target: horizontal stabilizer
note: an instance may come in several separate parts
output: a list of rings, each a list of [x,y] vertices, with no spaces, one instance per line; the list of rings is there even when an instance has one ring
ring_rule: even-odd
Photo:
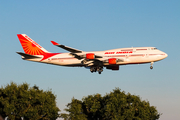
[[[18,54],[22,56],[24,60],[25,59],[28,59],[41,58],[41,57],[36,56],[24,53],[20,52],[15,52]]]

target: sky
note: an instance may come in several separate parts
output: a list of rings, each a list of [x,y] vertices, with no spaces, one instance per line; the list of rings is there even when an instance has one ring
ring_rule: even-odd
[[[57,97],[57,106],[64,112],[63,110],[73,97],[80,100],[85,96],[92,95],[98,93],[103,96],[118,87],[127,93],[140,96],[142,100],[148,100],[152,106],[156,106],[159,113],[162,113],[160,120],[180,120],[180,71],[180,57],[179,53],[180,49],[180,0],[151,0],[147,1],[143,0],[113,0],[115,1],[103,0],[96,1],[80,0],[76,1],[72,0],[61,0],[47,1],[49,0],[37,1],[33,0],[29,1],[17,0],[10,0],[8,1],[0,1],[0,73],[0,86],[4,86],[13,81],[18,84],[27,83],[31,86],[36,85],[41,89],[46,90],[51,90]],[[24,52],[17,37],[17,34],[26,34],[47,50],[51,52],[67,52],[57,47],[52,45],[50,41],[52,40],[65,45],[84,51],[99,51],[118,48],[131,47],[156,47],[160,50],[167,53],[168,57],[161,61],[154,63],[154,69],[150,70],[150,64],[130,65],[121,66],[119,71],[104,70],[102,74],[95,73],[91,74],[89,70],[82,67],[74,67],[72,68],[31,62],[22,60],[21,57],[15,52]]]

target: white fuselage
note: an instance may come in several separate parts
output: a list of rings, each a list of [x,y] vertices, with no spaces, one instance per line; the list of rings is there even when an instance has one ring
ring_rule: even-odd
[[[104,51],[100,51],[88,52],[77,53],[77,55],[83,55],[89,53],[94,53],[95,55],[102,56],[102,58],[96,58],[101,61],[105,61],[111,58],[113,58],[120,59],[121,61],[116,63],[116,65],[133,64],[138,64],[154,62],[161,60],[167,57],[167,54],[159,50],[154,47],[136,47],[132,48],[123,48],[108,50]],[[40,58],[32,59],[28,59],[26,60],[40,62],[45,63],[58,65],[65,66],[84,66],[86,65],[82,64],[82,60],[80,60],[76,58],[69,53],[58,53],[54,55],[46,58],[47,59],[43,59],[44,56],[40,55],[36,55],[40,57]],[[107,62],[103,62],[103,66],[107,66],[110,64]]]

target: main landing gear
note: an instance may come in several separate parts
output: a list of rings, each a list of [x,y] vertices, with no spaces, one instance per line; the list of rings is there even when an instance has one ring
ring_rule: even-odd
[[[90,68],[90,70],[93,74],[93,72],[97,72],[97,70],[100,75],[103,70],[103,67],[97,66],[99,67],[94,67],[94,66]]]
[[[153,69],[153,63],[155,62],[151,62],[150,70],[151,69]]]

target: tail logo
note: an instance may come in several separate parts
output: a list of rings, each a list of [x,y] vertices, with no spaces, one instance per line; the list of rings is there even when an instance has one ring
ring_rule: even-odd
[[[43,51],[43,48],[30,38],[26,35],[24,34],[19,34],[17,35],[23,48],[25,53],[27,54],[34,55],[44,55],[42,54],[46,53],[44,49]]]

